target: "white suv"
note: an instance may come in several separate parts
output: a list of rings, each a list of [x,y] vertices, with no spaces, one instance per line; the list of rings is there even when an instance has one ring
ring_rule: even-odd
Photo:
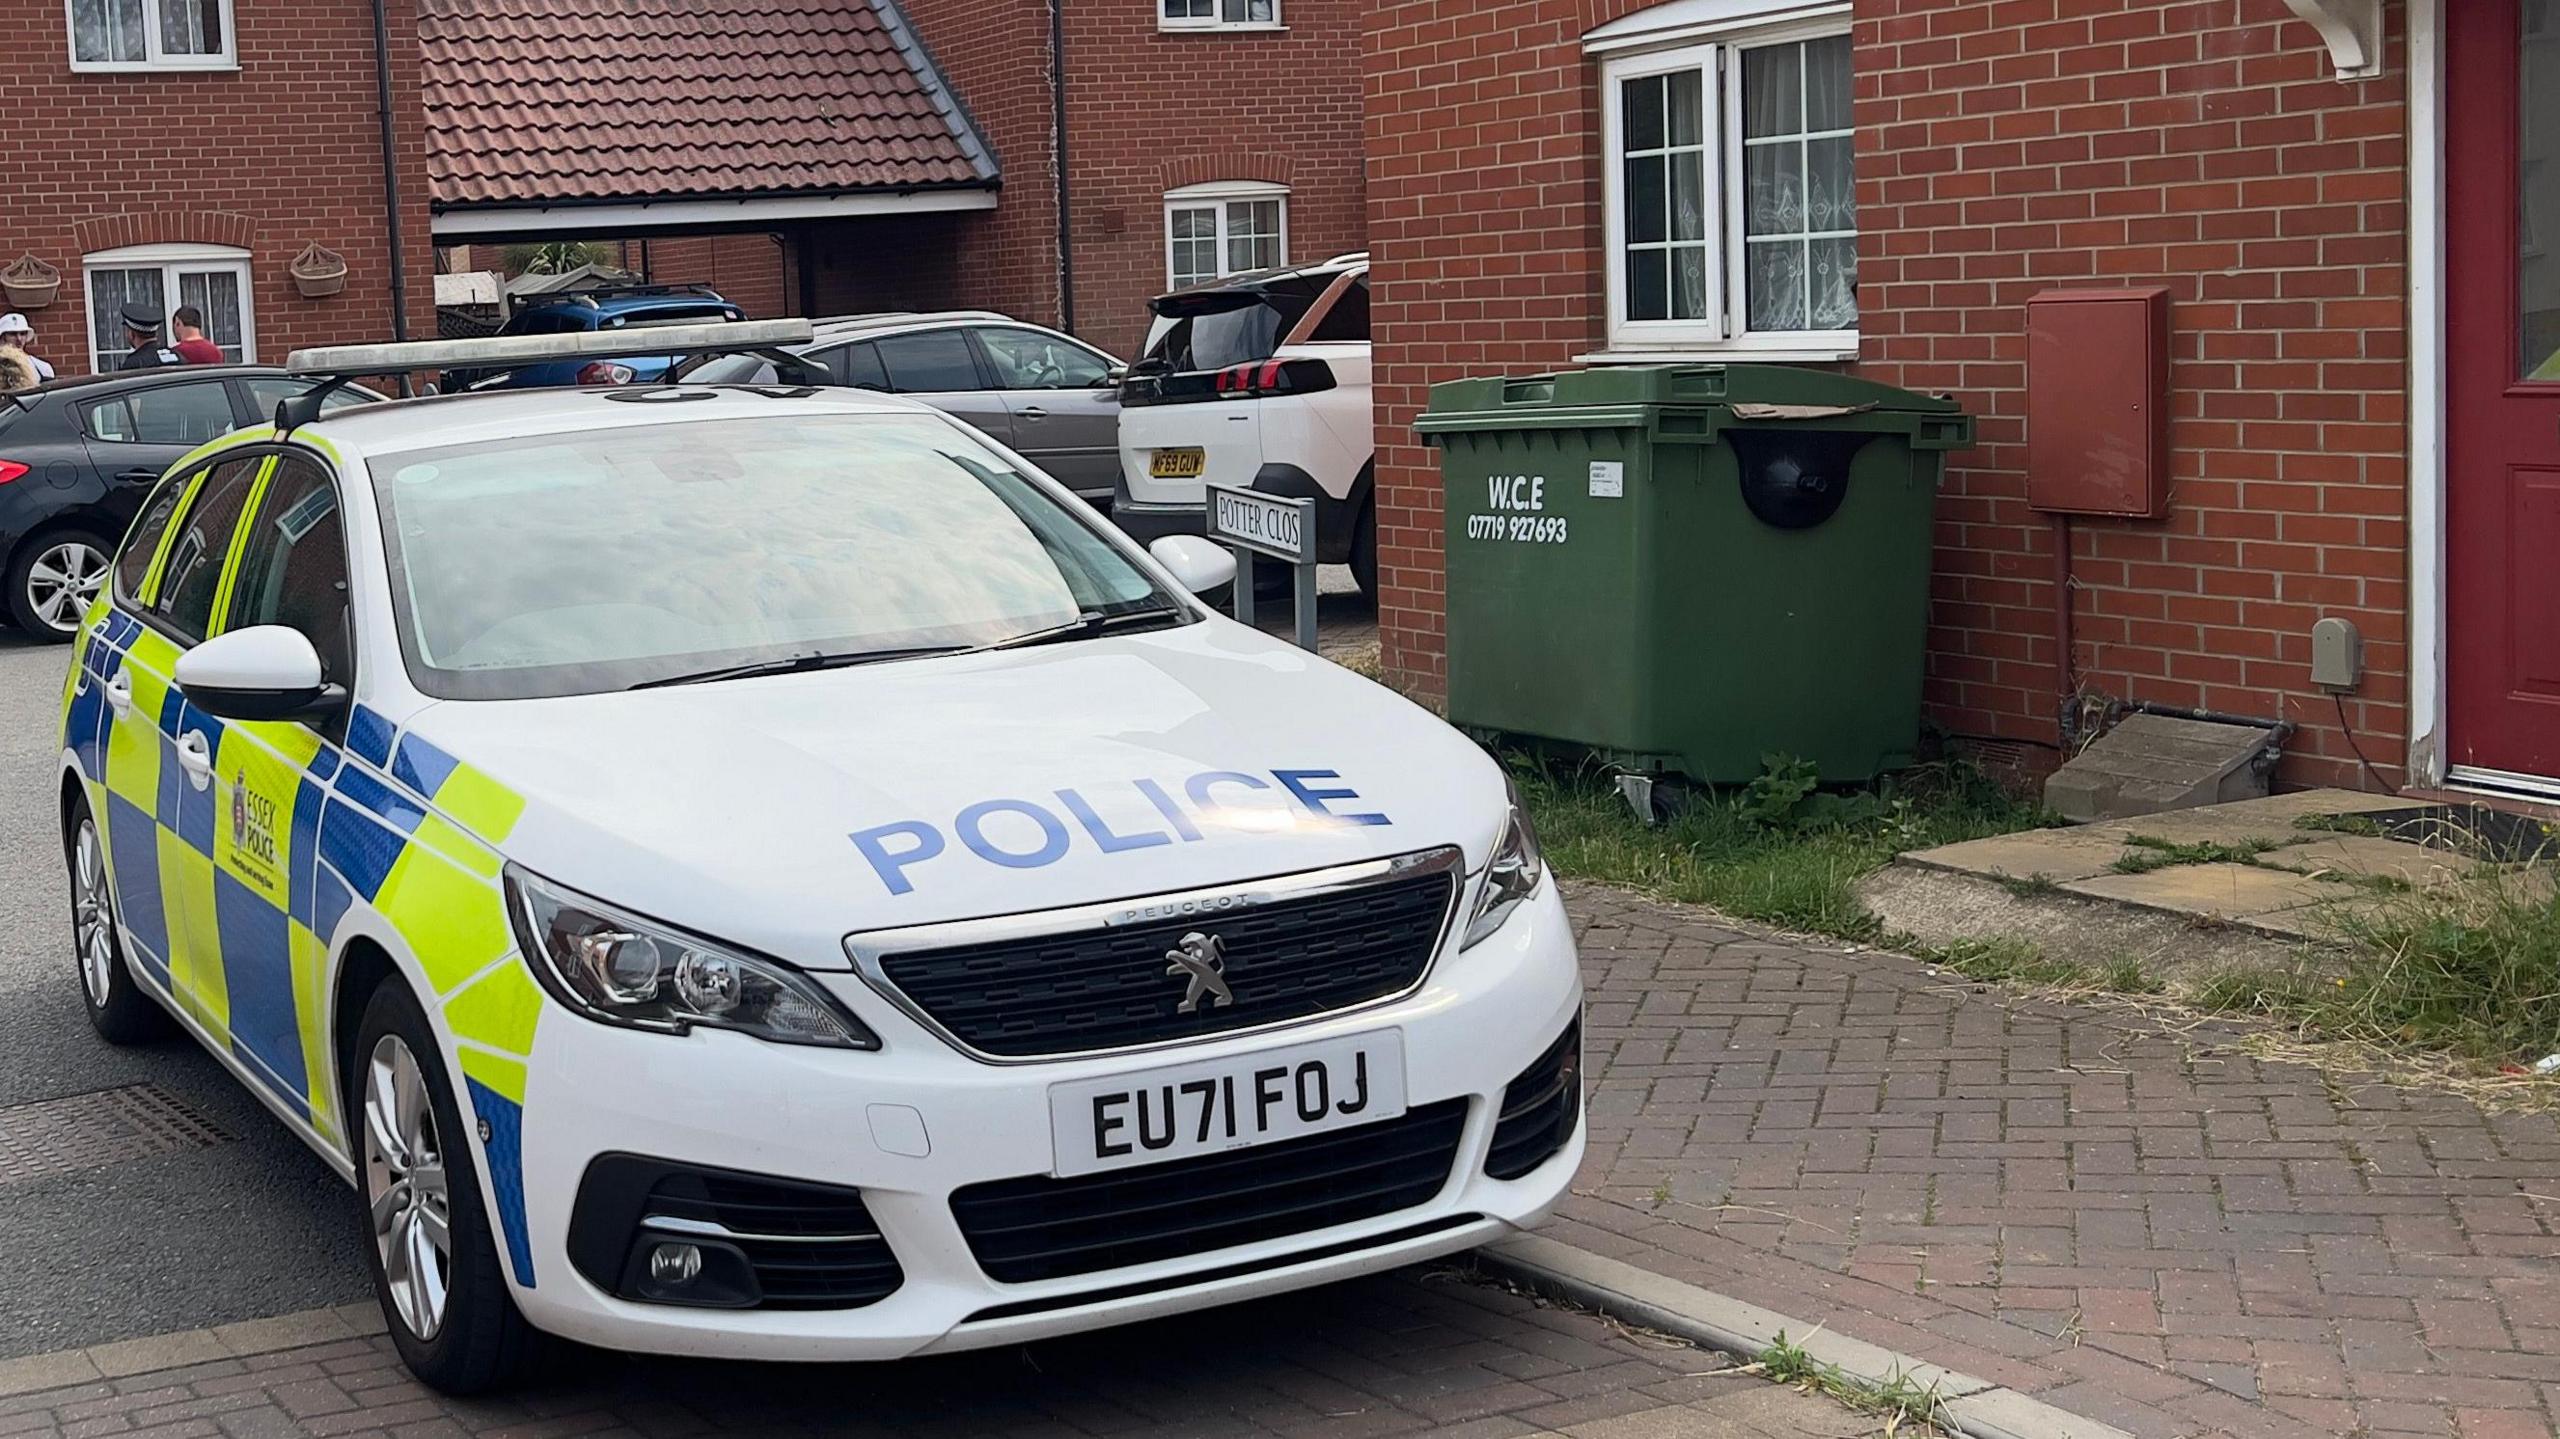
[[[1372,494],[1374,448],[1367,255],[1356,252],[1316,264],[1237,275],[1158,298],[1150,305],[1157,318],[1146,353],[1129,371],[1120,388],[1120,484],[1112,509],[1114,521],[1142,542],[1173,533],[1202,534],[1205,485],[1213,481],[1316,502],[1317,555],[1325,563],[1349,563],[1363,592],[1376,594],[1376,521]]]

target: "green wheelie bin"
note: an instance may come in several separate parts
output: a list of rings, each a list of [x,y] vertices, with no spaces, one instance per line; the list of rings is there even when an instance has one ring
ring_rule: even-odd
[[[1812,761],[1824,782],[1863,782],[1917,758],[1935,499],[1946,452],[1971,444],[1973,421],[1950,400],[1826,371],[1734,364],[1601,368],[1550,375],[1437,384],[1417,429],[1441,453],[1444,494],[1448,718],[1471,732],[1597,757],[1625,771],[1727,785],[1752,779],[1772,752]]]

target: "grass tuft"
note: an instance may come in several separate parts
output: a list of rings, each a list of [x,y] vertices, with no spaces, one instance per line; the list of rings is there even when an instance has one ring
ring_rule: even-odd
[[[1856,883],[1904,851],[2032,828],[2048,821],[2042,813],[2013,799],[1977,770],[1952,764],[1925,766],[1872,791],[1818,797],[1842,803],[1791,810],[1785,823],[1771,823],[1768,789],[1697,792],[1667,821],[1650,827],[1637,821],[1605,776],[1592,771],[1556,773],[1530,760],[1514,760],[1514,771],[1549,862],[1559,874],[1629,886],[1667,899],[1701,904],[1787,929],[1865,940],[1877,937],[1878,923],[1853,894]]]
[[[2365,837],[2383,837],[2383,827],[2371,817],[2355,815],[2309,814],[2298,817],[2293,824],[2299,830]]]
[[[2179,843],[2153,836],[2134,834],[2126,837],[2127,852],[2110,866],[2116,873],[2139,874],[2176,866],[2228,863],[2254,865],[2259,857],[2279,847],[2279,841],[2255,837],[2235,843],[2203,842]]]

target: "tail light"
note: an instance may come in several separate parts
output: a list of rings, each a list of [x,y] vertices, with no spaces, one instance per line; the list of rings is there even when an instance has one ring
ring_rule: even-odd
[[[31,472],[31,466],[23,463],[0,459],[0,484],[11,482]]]
[[[1275,359],[1231,365],[1214,373],[1214,391],[1219,396],[1231,398],[1255,398],[1272,395],[1310,393],[1336,388],[1337,381],[1328,364],[1320,359]]]
[[[584,365],[577,373],[577,383],[582,386],[611,386],[632,383],[637,373],[632,367],[614,362],[599,360]]]

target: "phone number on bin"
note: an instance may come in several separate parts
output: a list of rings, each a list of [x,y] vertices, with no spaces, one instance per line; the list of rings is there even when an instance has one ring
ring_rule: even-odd
[[[1520,515],[1472,514],[1466,518],[1468,539],[1537,543],[1565,543],[1568,538],[1567,517],[1551,515]]]

